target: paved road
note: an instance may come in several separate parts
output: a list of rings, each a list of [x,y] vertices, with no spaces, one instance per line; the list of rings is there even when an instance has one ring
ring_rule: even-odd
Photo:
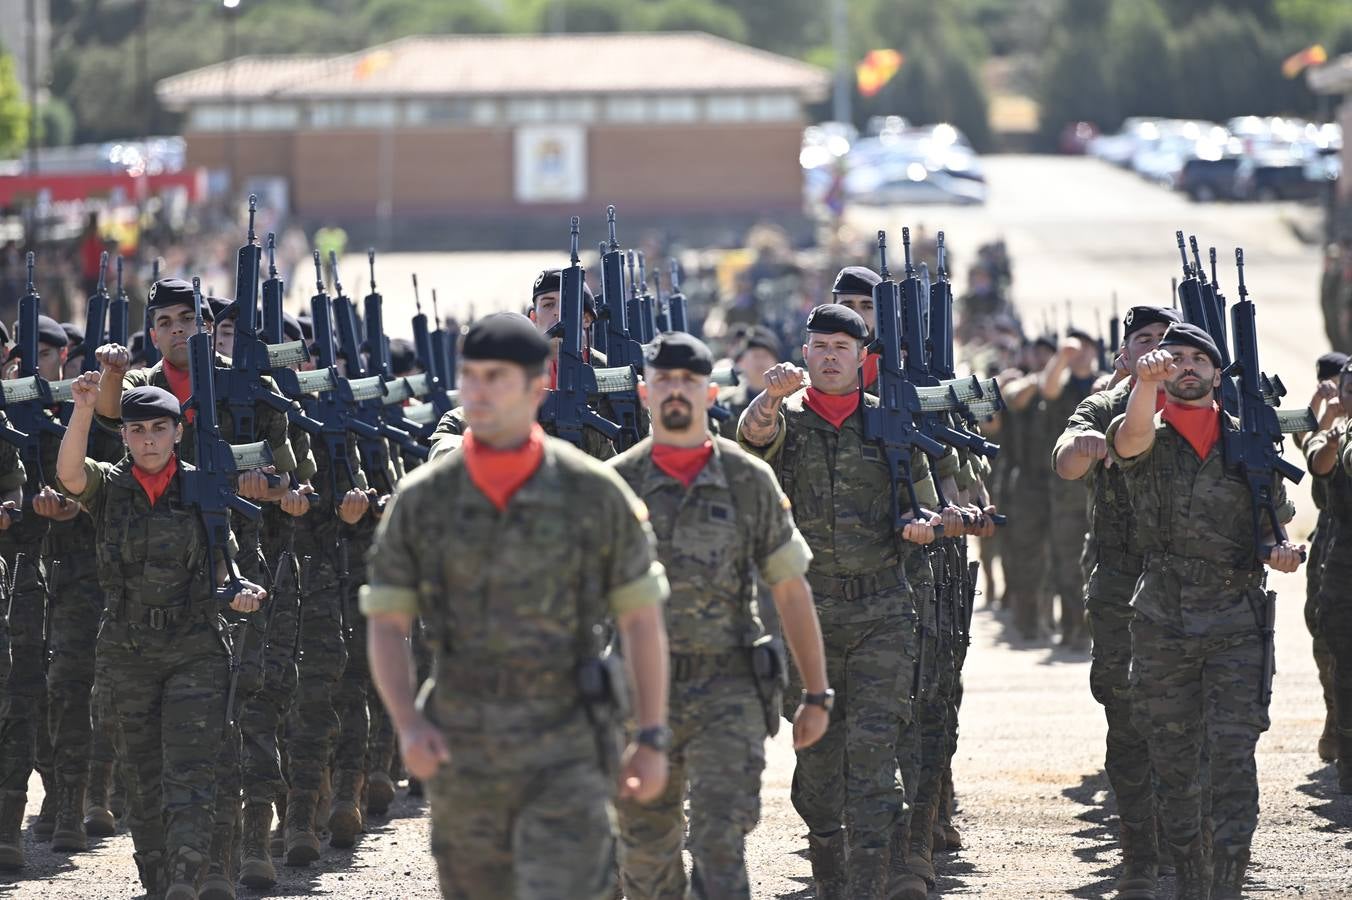
[[[1003,235],[1014,259],[1017,302],[1038,322],[1043,308],[1062,310],[1068,298],[1087,316],[1117,292],[1121,303],[1164,301],[1177,266],[1173,232],[1181,227],[1220,247],[1227,260],[1236,243],[1246,247],[1249,286],[1258,303],[1265,369],[1280,372],[1296,398],[1313,390],[1313,358],[1327,349],[1316,306],[1319,251],[1298,243],[1285,221],[1298,212],[1283,206],[1196,206],[1092,160],[1004,156],[989,160],[991,201],[985,208],[860,212],[854,217],[860,228],[942,227],[964,260],[979,242]],[[1089,695],[1087,656],[1026,645],[1013,636],[1000,617],[981,609],[976,617],[955,775],[968,850],[947,859],[940,872],[942,892],[991,898],[1108,897],[1118,859],[1102,761],[1103,726],[1100,711]],[[1319,762],[1313,750],[1323,720],[1318,685],[1301,616],[1303,576],[1279,577],[1278,663],[1270,731],[1259,744],[1262,811],[1251,878],[1254,895],[1278,897],[1352,897],[1351,800],[1335,794],[1332,767]],[[330,855],[310,870],[290,874],[273,896],[434,897],[424,822],[417,806],[401,800],[392,819],[367,836],[351,857]],[[748,846],[756,898],[811,898],[802,829],[787,800],[794,757],[784,740],[772,743],[763,794],[764,818]],[[382,260],[381,289],[411,306],[402,286],[411,270],[459,303],[477,302],[479,310],[511,302],[494,285],[520,283],[551,258],[540,254],[392,255]],[[125,897],[134,889],[129,838],[119,835],[90,854],[68,858],[32,851],[31,880],[0,886],[0,895],[18,898]],[[1301,535],[1312,520],[1307,490],[1297,488]],[[35,778],[29,811],[36,813],[41,791]],[[1223,285],[1234,285],[1233,273],[1222,272]]]

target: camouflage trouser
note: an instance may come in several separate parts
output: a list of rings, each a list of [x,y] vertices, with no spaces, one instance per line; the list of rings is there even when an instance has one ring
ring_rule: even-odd
[[[1320,630],[1326,641],[1333,661],[1334,696],[1338,729],[1340,779],[1352,776],[1352,562],[1330,558],[1327,562],[1319,600]]]
[[[1006,582],[1005,590],[1012,598],[1014,623],[1020,634],[1027,638],[1036,637],[1041,631],[1047,608],[1047,575],[1050,564],[1050,554],[1048,538],[1050,526],[1050,505],[1046,492],[1019,490],[1011,501],[1010,508],[1020,510],[1020,520],[1004,530],[1001,556]]]
[[[1136,574],[1119,572],[1101,564],[1093,572],[1087,589],[1089,630],[1092,637],[1092,660],[1090,672],[1090,686],[1093,697],[1103,707],[1107,724],[1105,771],[1116,798],[1120,819],[1125,822],[1141,823],[1154,819],[1155,797],[1147,742],[1134,715],[1130,672],[1132,657],[1132,623],[1134,615],[1130,602],[1137,578]]]
[[[845,826],[852,881],[857,871],[881,879],[894,830],[902,812],[904,793],[897,774],[897,740],[906,720],[905,698],[909,698],[918,643],[915,619],[909,616],[900,615],[871,621],[854,623],[822,623],[828,680],[836,691],[836,701],[827,732],[814,746],[798,752],[791,793],[792,804],[814,836],[829,837]]]
[[[302,619],[298,690],[286,722],[286,747],[290,787],[300,791],[320,791],[323,770],[328,766],[338,736],[340,726],[334,695],[347,663],[348,653],[343,634],[343,612],[335,571],[330,558],[322,557],[305,557],[303,576],[305,591]]]
[[[95,673],[95,644],[104,601],[91,555],[71,554],[50,563],[52,600],[49,621],[50,666],[48,674],[49,706],[49,723],[54,753],[54,768],[59,779],[68,782],[82,782],[86,780],[92,745],[92,715],[91,702]],[[82,558],[88,560],[88,565],[80,564]]]
[[[371,701],[373,697],[366,643],[367,637],[366,620],[350,597],[346,603],[347,641],[347,661],[333,696],[333,703],[340,722],[340,728],[334,760],[334,770],[367,772],[370,761]]]
[[[1172,845],[1185,847],[1201,834],[1204,781],[1200,768],[1204,746],[1209,753],[1213,839],[1217,854],[1247,851],[1257,822],[1259,796],[1255,758],[1256,741],[1270,725],[1264,685],[1259,683],[1265,648],[1257,630],[1206,637],[1186,636],[1139,616],[1132,621],[1132,682],[1137,712],[1146,726],[1151,762],[1159,783],[1165,832]]]
[[[563,759],[547,765],[519,768],[503,762],[517,741],[500,742],[473,753],[452,740],[451,760],[426,784],[431,803],[431,848],[437,863],[441,895],[450,900],[612,900],[615,888],[615,843],[609,803],[614,786],[594,757]]]
[[[927,547],[924,551],[911,554],[907,559],[906,576],[913,590],[920,626],[917,635],[920,669],[913,677],[913,688],[918,696],[913,700],[909,693],[912,683],[908,682],[908,693],[900,698],[903,706],[901,728],[897,744],[897,765],[904,791],[902,813],[898,821],[898,830],[903,832],[909,823],[922,763],[921,710],[935,698],[940,685],[938,648],[939,642],[934,573],[930,560],[931,550]],[[794,694],[792,700],[796,703],[799,695]]]
[[[244,701],[240,722],[242,755],[241,762],[244,802],[268,803],[286,792],[278,743],[281,724],[296,692],[300,605],[298,565],[292,553],[281,553],[267,583],[269,594],[266,607],[255,615],[263,617],[266,640],[262,664],[262,684],[258,691]]]
[[[628,900],[665,900],[669,898],[751,898],[744,853],[745,836],[757,825],[760,811],[760,781],[765,762],[765,717],[747,665],[740,674],[725,674],[672,680],[669,717],[674,738],[670,758],[669,780],[662,795],[647,805],[623,799],[616,806],[620,828],[620,862],[624,892]],[[690,852],[693,862],[689,891],[682,857],[683,843]],[[685,799],[690,807],[689,840],[685,841]]]
[[[1335,526],[1329,521],[1326,513],[1321,510],[1318,524],[1311,537],[1307,561],[1305,565],[1306,581],[1306,600],[1304,608],[1304,618],[1312,640],[1313,655],[1318,671],[1326,709],[1330,713],[1336,714],[1334,658],[1320,623],[1321,588],[1325,553]]]
[[[1049,539],[1049,555],[1046,592],[1049,600],[1053,594],[1060,597],[1060,632],[1068,644],[1085,638],[1085,583],[1081,563],[1088,526],[1084,503],[1083,490],[1078,484],[1070,484],[1080,493],[1079,504],[1054,504]]]
[[[47,603],[45,571],[35,546],[22,547],[14,559],[5,560],[15,584],[9,606],[10,671],[3,688],[5,710],[0,720],[0,791],[26,792],[30,775],[40,764],[40,745],[49,745],[47,727],[47,672],[44,635]],[[43,771],[44,779],[49,781],[50,772]]]
[[[130,827],[138,854],[164,850],[166,872],[197,874],[204,869],[210,844],[215,800],[217,751],[221,742],[228,668],[225,651],[212,627],[204,622],[180,626],[176,631],[156,631],[147,627],[105,620],[97,645],[98,681],[110,685],[136,788],[131,797]]]

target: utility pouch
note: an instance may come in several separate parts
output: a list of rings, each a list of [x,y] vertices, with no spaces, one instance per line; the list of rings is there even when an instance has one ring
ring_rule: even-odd
[[[762,708],[767,732],[770,737],[776,736],[780,728],[784,691],[788,683],[788,669],[785,649],[782,640],[773,635],[766,634],[756,640],[749,649],[753,677]]]

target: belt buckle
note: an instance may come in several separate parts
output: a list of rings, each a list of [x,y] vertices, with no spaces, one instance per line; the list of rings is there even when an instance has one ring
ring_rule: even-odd
[[[167,611],[159,607],[152,607],[147,610],[146,622],[147,626],[154,630],[163,630],[167,627],[169,619]]]

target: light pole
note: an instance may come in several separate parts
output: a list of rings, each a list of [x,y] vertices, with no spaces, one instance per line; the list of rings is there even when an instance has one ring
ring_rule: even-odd
[[[237,11],[241,0],[222,0],[226,22],[226,95],[229,122],[226,134],[226,158],[228,174],[227,187],[227,195],[234,191],[237,174],[237,153],[236,142],[238,126],[238,114],[234,83],[237,33],[236,29]]]

